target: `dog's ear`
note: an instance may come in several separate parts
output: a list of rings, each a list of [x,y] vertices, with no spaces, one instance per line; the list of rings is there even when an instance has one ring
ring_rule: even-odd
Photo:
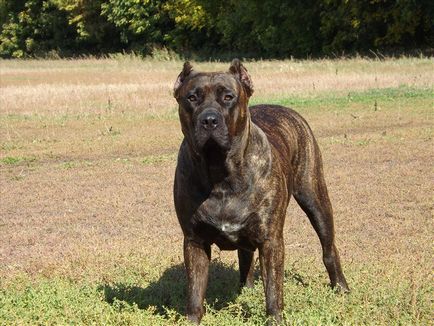
[[[174,97],[177,98],[178,96],[178,91],[186,78],[188,77],[193,70],[193,68],[190,62],[186,61],[183,66],[183,70],[181,72],[178,76],[176,82],[175,80],[174,89]]]
[[[239,79],[248,97],[250,97],[253,93],[254,92],[253,85],[250,75],[249,75],[247,70],[241,63],[239,59],[234,59],[231,63],[231,67],[230,65],[229,71]]]

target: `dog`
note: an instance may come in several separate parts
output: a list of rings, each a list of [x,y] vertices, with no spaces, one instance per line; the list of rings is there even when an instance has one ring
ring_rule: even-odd
[[[241,286],[253,287],[254,267],[254,251],[258,248],[261,273],[266,299],[266,312],[273,323],[282,323],[284,260],[284,248],[283,229],[289,199],[292,195],[308,217],[321,242],[324,262],[332,286],[347,292],[349,288],[342,270],[334,236],[333,212],[324,178],[321,154],[318,145],[308,124],[300,115],[291,109],[275,105],[258,105],[248,108],[248,102],[253,93],[253,84],[247,70],[238,59],[234,59],[227,72],[204,73],[195,71],[190,63],[186,62],[174,85],[174,95],[179,105],[179,118],[184,137],[178,155],[174,186],[174,200],[177,216],[184,235],[184,257],[188,281],[187,316],[190,321],[199,324],[204,313],[203,302],[207,285],[212,243],[222,250],[238,250]]]

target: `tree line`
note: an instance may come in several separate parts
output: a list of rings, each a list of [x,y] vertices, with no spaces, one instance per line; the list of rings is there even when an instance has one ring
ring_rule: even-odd
[[[0,0],[0,57],[35,57],[53,55],[65,57],[89,54],[100,55],[111,53],[133,51],[147,56],[157,49],[165,49],[184,57],[203,58],[240,56],[250,58],[278,58],[340,55],[372,51],[389,52],[433,49],[434,45],[434,0],[428,0],[253,0],[231,0],[223,1],[201,0]]]

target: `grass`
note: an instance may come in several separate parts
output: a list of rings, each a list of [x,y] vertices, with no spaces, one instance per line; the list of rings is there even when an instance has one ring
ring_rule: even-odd
[[[38,149],[36,156],[43,160],[54,156],[60,160],[73,158],[82,160],[83,152],[87,150],[86,156],[103,155],[107,151],[107,147],[115,148],[120,156],[136,152],[148,157],[142,161],[147,163],[166,153],[154,153],[155,149],[159,150],[157,143],[162,142],[166,144],[168,150],[172,153],[176,151],[181,139],[179,131],[177,112],[173,111],[159,118],[145,113],[105,114],[64,114],[55,116],[44,114],[20,115],[13,115],[7,114],[0,117],[0,123],[6,132],[1,147],[7,155],[16,157],[25,156],[30,151],[34,152]],[[393,118],[397,113],[405,119],[410,116],[418,119],[421,115],[426,118],[432,118],[432,89],[401,86],[401,87],[348,92],[347,94],[335,93],[325,93],[320,95],[304,97],[300,96],[275,98],[254,98],[251,104],[270,103],[293,107],[303,114],[309,119],[316,116],[320,113],[325,118],[323,124],[319,121],[314,121],[314,126],[324,129],[330,127],[328,121],[332,119],[346,121],[334,121],[333,129],[337,130],[349,124],[346,120],[350,119],[353,128],[357,125],[365,125],[369,119],[370,126],[375,125],[378,115],[382,116],[380,122],[387,117]],[[139,121],[146,121],[147,128],[143,129]],[[19,137],[12,137],[16,130],[19,130]],[[424,126],[430,122],[425,119]]]
[[[184,308],[186,283],[183,266],[179,264],[168,268],[158,279],[138,277],[132,279],[125,277],[114,283],[73,282],[63,278],[42,278],[35,285],[29,280],[17,279],[16,283],[10,284],[7,291],[0,292],[0,302],[3,308],[0,313],[0,318],[4,323],[33,324],[129,324],[133,325],[146,324],[160,325],[173,324],[188,324],[183,316],[185,312]],[[398,269],[386,270],[380,266],[351,266],[347,272],[352,281],[354,291],[349,295],[337,294],[325,285],[322,271],[308,268],[312,264],[307,261],[300,267],[287,266],[285,276],[285,318],[289,325],[304,325],[319,324],[323,325],[378,324],[398,323],[411,325],[418,324],[424,325],[429,324],[430,297],[432,289],[427,284],[416,288],[414,279],[402,280]],[[211,268],[210,285],[207,294],[207,313],[203,321],[203,325],[263,325],[266,319],[263,307],[264,303],[262,284],[258,281],[253,289],[244,289],[241,294],[237,294],[237,272],[233,266],[224,264],[220,261],[214,261]]]
[[[13,165],[25,162],[28,163],[34,162],[36,159],[33,157],[19,157],[7,156],[1,159],[0,160],[0,165]]]
[[[185,276],[182,261],[182,236],[172,204],[173,177],[178,147],[182,139],[175,102],[171,95],[171,87],[182,65],[179,61],[162,62],[127,58],[107,59],[0,61],[0,325],[68,324],[163,325],[185,324]],[[308,120],[321,146],[327,182],[335,214],[337,240],[345,273],[352,290],[350,295],[335,294],[329,287],[318,240],[303,212],[291,202],[284,231],[286,260],[285,275],[285,319],[288,325],[432,325],[432,247],[433,212],[432,167],[434,126],[432,60],[428,58],[370,60],[360,59],[345,60],[293,61],[262,61],[246,63],[256,88],[250,104],[271,103],[294,107]],[[221,252],[214,247],[204,325],[263,325],[265,321],[264,296],[258,273],[256,287],[238,292],[238,271],[235,252]],[[195,63],[198,70],[227,70],[228,63]]]
[[[257,99],[251,104],[260,103],[270,103],[299,108],[302,109],[306,108],[310,110],[324,106],[331,108],[341,108],[351,105],[371,105],[374,110],[382,103],[395,102],[418,99],[432,100],[434,93],[433,88],[420,88],[403,86],[393,88],[371,89],[363,91],[351,91],[346,94],[332,93],[322,94],[318,96],[310,97],[304,97],[300,96],[288,98],[272,99],[268,100],[264,99]]]
[[[155,155],[150,155],[145,157],[142,161],[145,164],[153,164],[162,163],[168,161],[175,161],[176,157],[177,157],[176,153],[172,153],[174,154]]]

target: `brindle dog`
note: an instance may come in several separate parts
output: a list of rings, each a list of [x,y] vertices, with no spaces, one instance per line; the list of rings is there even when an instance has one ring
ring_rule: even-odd
[[[179,105],[179,114],[184,139],[180,148],[175,178],[174,191],[175,208],[184,236],[184,257],[188,280],[188,292],[187,315],[191,321],[199,323],[204,313],[203,301],[206,291],[212,244],[216,244],[221,250],[238,250],[241,285],[253,286],[254,250],[259,249],[261,271],[265,292],[267,314],[278,323],[282,321],[283,297],[284,254],[283,227],[288,204],[292,194],[307,215],[319,237],[323,252],[323,261],[328,272],[332,287],[338,286],[345,291],[349,289],[342,271],[337,248],[335,244],[332,208],[324,179],[321,155],[318,145],[307,122],[297,113],[289,108],[273,105],[259,105],[248,108],[248,101],[254,90],[249,74],[239,60],[234,59],[228,72],[203,73],[194,71],[187,61],[174,86],[174,95]]]

